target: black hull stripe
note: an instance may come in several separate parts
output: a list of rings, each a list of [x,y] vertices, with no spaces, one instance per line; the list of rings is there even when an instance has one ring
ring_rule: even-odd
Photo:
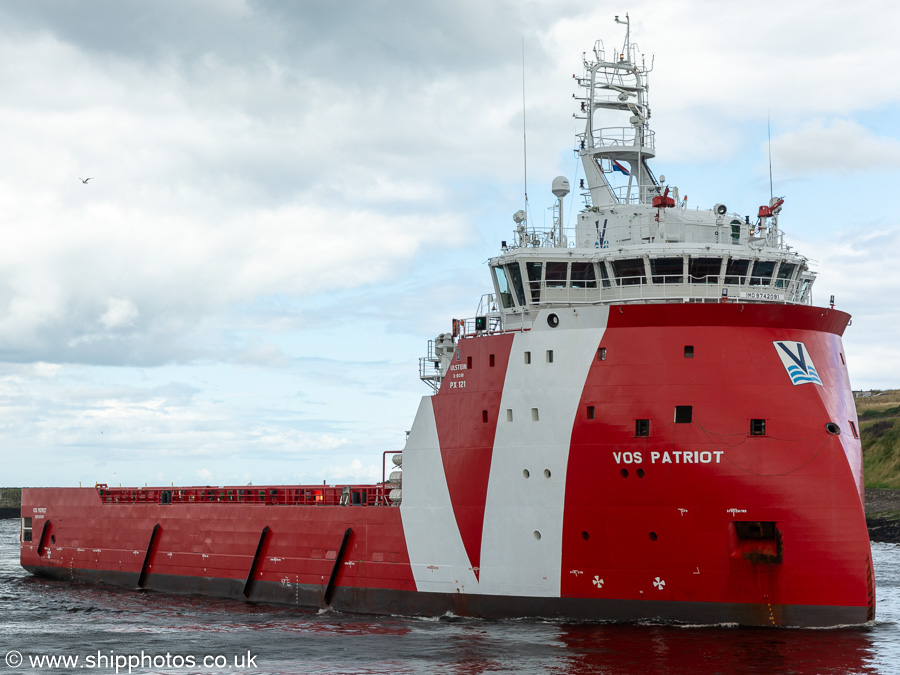
[[[336,587],[330,605],[334,610],[355,613],[408,616],[441,616],[446,614],[490,619],[537,618],[605,622],[633,622],[649,620],[706,625],[731,623],[750,626],[826,627],[867,623],[867,606],[780,605],[639,600],[617,600],[434,593],[358,587]],[[171,575],[149,575],[143,589],[175,594],[191,594],[245,601],[243,580]],[[287,605],[313,609],[323,608],[323,586],[258,581],[253,585],[251,601]],[[28,566],[27,570],[36,576],[65,581],[79,581],[137,589],[139,574],[131,572]]]

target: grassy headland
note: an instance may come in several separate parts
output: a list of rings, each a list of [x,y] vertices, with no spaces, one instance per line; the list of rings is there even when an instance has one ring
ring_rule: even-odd
[[[900,489],[900,389],[880,392],[876,391],[870,396],[861,396],[856,399],[863,453],[866,487]]]

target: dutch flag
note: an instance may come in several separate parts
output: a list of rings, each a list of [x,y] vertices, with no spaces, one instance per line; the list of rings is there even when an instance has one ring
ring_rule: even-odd
[[[629,175],[630,171],[617,161],[613,160],[612,163],[612,169],[614,172],[617,171],[625,175]]]

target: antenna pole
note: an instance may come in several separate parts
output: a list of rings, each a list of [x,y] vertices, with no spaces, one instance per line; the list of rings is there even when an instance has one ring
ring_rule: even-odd
[[[522,37],[522,88],[523,110],[523,155],[524,177],[524,192],[526,217],[528,213],[527,180],[527,145],[526,122],[525,116],[526,112],[525,97],[525,50],[524,37]]]
[[[769,163],[770,185],[770,201],[774,196],[773,185],[772,162],[771,139],[771,134],[770,115],[767,110],[767,120],[768,142],[768,155]]]

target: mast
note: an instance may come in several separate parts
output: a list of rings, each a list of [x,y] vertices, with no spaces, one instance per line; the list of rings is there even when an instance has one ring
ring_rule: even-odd
[[[588,91],[582,99],[582,110],[586,124],[579,148],[593,206],[600,207],[632,202],[647,203],[656,192],[657,184],[646,164],[646,159],[654,157],[654,136],[649,127],[648,85],[647,76],[652,68],[647,68],[642,57],[640,65],[636,60],[636,46],[630,42],[630,19],[627,14],[625,21],[615,17],[616,22],[626,26],[626,36],[622,50],[607,60],[602,40],[595,43],[593,61],[584,60],[585,74],[577,82]],[[631,113],[628,127],[598,127],[594,116],[597,110],[609,110]],[[608,178],[614,173],[628,171],[628,185],[624,189],[615,187]]]

